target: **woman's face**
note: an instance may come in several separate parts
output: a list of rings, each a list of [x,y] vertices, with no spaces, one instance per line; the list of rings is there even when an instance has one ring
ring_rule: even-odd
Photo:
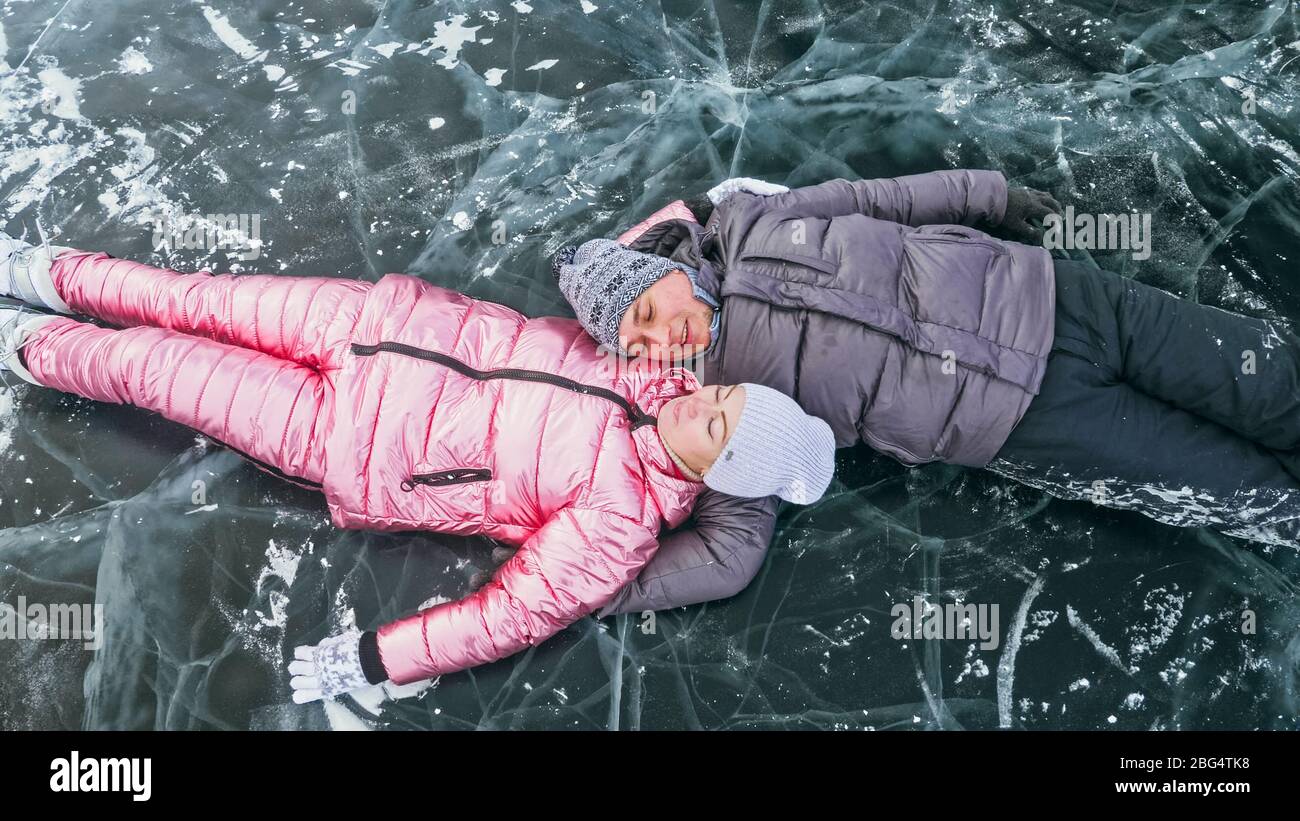
[[[724,386],[705,386],[690,394],[670,400],[658,412],[658,429],[666,444],[689,467],[697,473],[703,475],[721,452],[738,423],[746,401],[746,390],[740,385]]]

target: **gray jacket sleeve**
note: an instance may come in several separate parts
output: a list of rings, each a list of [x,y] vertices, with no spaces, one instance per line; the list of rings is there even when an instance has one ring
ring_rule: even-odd
[[[1007,183],[1001,172],[982,170],[946,170],[894,178],[851,181],[838,179],[763,198],[774,207],[790,210],[805,216],[827,218],[857,213],[914,227],[930,224],[953,224],[974,225],[980,222],[998,226],[1004,217],[1007,197]]]
[[[780,498],[775,496],[758,499],[741,499],[706,489],[699,496],[690,521],[671,533],[661,536],[658,550],[636,579],[624,587],[597,615],[601,618],[616,614],[669,609],[732,596],[744,589],[756,574],[764,559],[774,532]]]

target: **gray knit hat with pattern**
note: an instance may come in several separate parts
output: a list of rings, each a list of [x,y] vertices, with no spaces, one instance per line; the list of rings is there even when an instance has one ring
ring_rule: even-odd
[[[579,321],[591,336],[612,350],[621,350],[618,331],[623,316],[631,304],[662,277],[674,270],[687,271],[688,266],[662,256],[630,250],[610,239],[592,239],[575,248],[569,247],[562,249],[553,256],[552,267],[562,292],[574,310]],[[690,268],[688,275],[696,273]]]
[[[810,504],[819,500],[828,488],[834,473],[835,438],[829,425],[820,418],[806,414],[795,401],[781,392],[754,383],[742,383],[746,393],[746,402],[739,421],[719,456],[703,477],[704,484],[719,492],[734,496],[753,498],[775,495],[795,504]]]

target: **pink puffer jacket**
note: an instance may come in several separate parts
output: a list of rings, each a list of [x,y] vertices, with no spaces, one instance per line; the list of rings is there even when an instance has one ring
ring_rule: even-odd
[[[528,318],[504,306],[476,300],[406,275],[389,275],[370,289],[352,334],[352,354],[336,378],[335,409],[327,435],[324,490],[336,525],[375,529],[421,529],[463,534],[483,534],[521,547],[484,588],[461,600],[442,604],[379,628],[380,657],[393,682],[406,683],[496,660],[545,639],[607,603],[654,555],[661,525],[676,526],[686,518],[702,485],[680,478],[650,419],[668,399],[696,390],[699,382],[686,370],[661,371],[604,354],[574,319]]]

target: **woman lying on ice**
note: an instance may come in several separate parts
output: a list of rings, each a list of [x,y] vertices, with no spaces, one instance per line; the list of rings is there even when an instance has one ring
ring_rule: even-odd
[[[322,491],[337,527],[482,534],[520,547],[488,584],[462,600],[441,604],[363,634],[353,630],[297,650],[290,666],[295,701],[304,702],[383,682],[408,683],[499,659],[548,637],[609,602],[655,553],[661,524],[680,525],[705,484],[721,493],[812,502],[823,494],[833,474],[834,440],[829,428],[776,391],[756,385],[701,387],[690,372],[611,358],[571,319],[525,317],[504,306],[475,300],[407,275],[389,275],[374,284],[340,279],[178,273],[71,249],[31,246],[0,234],[0,293],[57,312],[53,315],[0,305],[0,366],[28,381],[98,400],[146,407],[231,447],[278,476]],[[104,328],[56,314],[89,314],[119,328]]]
[[[1300,339],[1279,325],[1203,306],[1082,263],[1052,258],[1044,248],[994,238],[978,228],[999,229],[1033,242],[1033,222],[1060,208],[1048,194],[1008,185],[998,171],[953,170],[888,179],[829,182],[793,190],[756,180],[730,179],[691,204],[675,201],[619,238],[592,240],[555,256],[560,286],[589,333],[607,345],[665,360],[693,356],[693,369],[704,382],[753,382],[780,390],[830,424],[841,447],[862,442],[909,465],[935,461],[985,468],[1061,497],[1132,510],[1173,525],[1202,526],[1275,544],[1300,546]],[[678,583],[683,568],[710,561],[709,552],[658,554],[622,595],[657,610],[666,592],[676,601],[733,595],[758,569],[767,548],[778,500],[768,499],[735,510],[706,491],[699,502],[720,525],[730,514],[749,523],[728,545],[735,586],[688,590]],[[672,262],[643,268],[655,274],[617,286],[617,301],[628,307],[617,315],[591,309],[623,271],[644,258]]]

